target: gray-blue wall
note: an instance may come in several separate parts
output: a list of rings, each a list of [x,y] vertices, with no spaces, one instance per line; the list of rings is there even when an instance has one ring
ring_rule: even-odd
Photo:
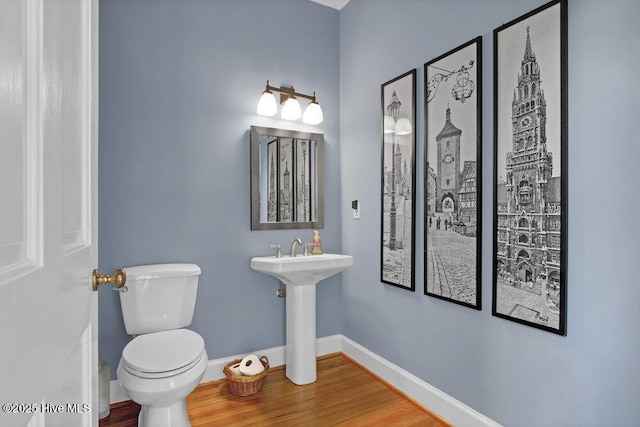
[[[357,257],[357,266],[343,274],[344,322],[343,334],[506,426],[636,426],[640,419],[640,336],[638,258],[640,253],[639,146],[637,129],[640,89],[634,76],[640,67],[638,53],[640,4],[635,0],[569,0],[569,169],[567,337],[558,336],[491,316],[493,186],[493,53],[492,30],[546,2],[542,1],[482,0],[432,1],[400,0],[353,0],[340,12],[340,69],[342,206],[356,198],[362,201],[362,220],[343,219],[343,250]],[[418,218],[423,218],[424,134],[423,63],[479,35],[483,35],[483,236],[482,267],[483,311],[477,311],[422,295],[424,270],[422,261],[424,228],[419,220],[416,232],[416,293],[379,283],[380,165],[380,84],[417,67]]]
[[[312,241],[312,230],[250,231],[249,130],[251,124],[319,132],[325,134],[325,229],[320,232],[326,252],[341,252],[339,205],[339,116],[338,11],[311,2],[294,0],[100,0],[100,184],[99,267],[107,273],[118,267],[162,262],[192,262],[201,266],[202,272],[192,328],[203,336],[211,359],[285,344],[284,300],[276,297],[277,280],[249,269],[250,257],[272,253],[267,244],[278,243],[287,248],[292,238],[299,236],[306,242]],[[325,120],[319,127],[258,116],[255,108],[268,78],[272,85],[291,84],[302,93],[316,92],[325,113]],[[122,349],[130,338],[125,333],[117,293],[105,287],[99,293],[99,321],[100,349],[114,374]],[[342,317],[340,279],[336,276],[318,287],[318,337],[340,333]]]
[[[569,0],[569,119],[568,336],[562,337],[491,316],[493,127],[492,29],[544,3],[539,0],[353,0],[340,12],[301,0],[100,0],[100,268],[106,271],[134,264],[181,261],[198,263],[203,269],[193,329],[204,336],[210,359],[284,344],[284,302],[273,295],[278,282],[248,269],[251,256],[269,253],[267,243],[286,243],[299,234],[309,240],[310,232],[249,232],[248,128],[253,124],[325,132],[327,221],[323,236],[324,249],[356,255],[356,267],[318,286],[318,336],[342,333],[502,424],[512,426],[633,426],[640,418],[640,310],[640,282],[635,264],[640,250],[640,206],[638,195],[640,146],[636,129],[640,90],[634,77],[640,65],[637,49],[640,31],[635,21],[640,12],[637,0]],[[380,176],[380,84],[412,68],[418,68],[417,153],[417,218],[423,217],[423,63],[479,35],[484,36],[483,267],[483,308],[480,312],[422,295],[423,228],[419,220],[416,231],[416,293],[408,292],[379,282]],[[325,122],[314,128],[255,115],[255,105],[267,78],[272,84],[291,83],[302,92],[317,91],[325,113]],[[113,367],[127,341],[116,292],[100,290],[100,349]],[[350,200],[362,201],[362,220],[351,220]]]

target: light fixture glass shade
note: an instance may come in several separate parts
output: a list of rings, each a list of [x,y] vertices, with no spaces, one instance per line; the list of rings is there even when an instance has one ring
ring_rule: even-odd
[[[392,117],[388,115],[385,115],[384,118],[384,125],[383,123],[384,129],[384,133],[387,134],[394,133],[396,128],[396,124]]]
[[[407,135],[412,133],[412,126],[410,121],[406,118],[403,117],[398,119],[396,123],[395,131],[396,135]]]
[[[323,114],[322,110],[320,106],[316,101],[312,101],[307,107],[304,113],[303,118],[303,122],[308,124],[315,125],[320,124],[323,120]]]
[[[275,97],[271,91],[265,90],[262,94],[258,104],[257,111],[258,115],[270,116],[274,116],[277,112],[277,103]]]
[[[281,114],[281,118],[288,120],[298,120],[302,115],[301,107],[298,101],[295,97],[289,97],[283,106]]]

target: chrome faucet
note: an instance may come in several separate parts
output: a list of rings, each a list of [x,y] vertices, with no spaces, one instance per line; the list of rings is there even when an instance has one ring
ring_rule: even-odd
[[[303,244],[301,239],[300,238],[296,238],[292,240],[291,245],[290,255],[291,257],[295,257],[296,255],[296,243],[297,245],[301,245]]]

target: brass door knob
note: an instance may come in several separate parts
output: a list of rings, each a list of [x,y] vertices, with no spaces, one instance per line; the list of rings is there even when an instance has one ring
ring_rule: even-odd
[[[92,287],[93,291],[97,291],[99,286],[108,283],[113,283],[115,288],[120,288],[124,286],[126,282],[126,274],[124,269],[117,269],[112,276],[101,274],[98,269],[94,269],[92,275]]]

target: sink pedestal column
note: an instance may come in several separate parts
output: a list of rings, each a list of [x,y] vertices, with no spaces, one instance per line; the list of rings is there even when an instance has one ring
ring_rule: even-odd
[[[322,280],[348,269],[354,265],[354,260],[352,256],[326,253],[321,255],[295,257],[291,256],[277,257],[278,256],[256,257],[251,259],[250,267],[259,272],[273,276],[286,285],[286,348],[285,353],[286,375],[294,384],[303,385],[315,382],[317,377],[316,368],[316,284]]]
[[[294,384],[301,385],[309,384],[316,381],[316,283],[300,285],[286,286],[286,375]]]

